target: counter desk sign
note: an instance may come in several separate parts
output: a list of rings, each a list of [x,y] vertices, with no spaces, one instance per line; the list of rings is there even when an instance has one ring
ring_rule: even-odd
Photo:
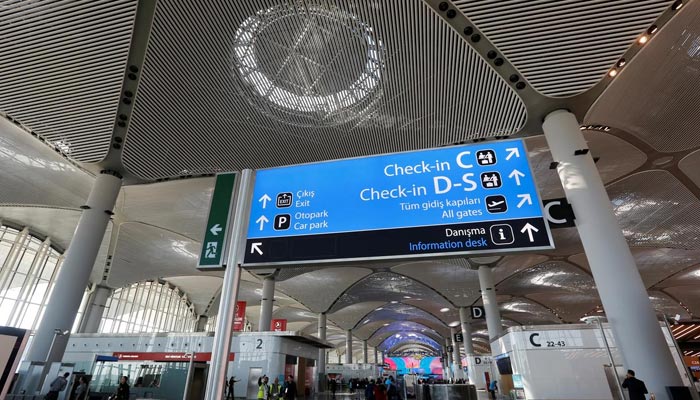
[[[507,140],[426,150],[260,170],[256,174],[246,243],[245,266],[264,266],[272,264],[384,259],[389,258],[488,254],[553,248],[551,236],[528,162],[526,148],[521,140]]]

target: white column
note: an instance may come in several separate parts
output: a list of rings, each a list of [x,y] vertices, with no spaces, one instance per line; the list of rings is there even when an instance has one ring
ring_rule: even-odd
[[[338,353],[338,364],[341,364],[342,363],[342,359],[341,354]]]
[[[464,343],[465,355],[469,355],[474,354],[474,349],[473,345],[472,336],[471,319],[468,311],[466,307],[460,307],[459,312],[461,327],[462,334],[464,339]]]
[[[275,284],[275,280],[274,276],[268,276],[263,279],[262,296],[261,300],[260,315],[258,329],[259,332],[270,331],[270,327],[272,318]]]
[[[318,351],[317,374],[319,377],[317,384],[317,392],[319,392],[325,388],[325,379],[321,381],[320,377],[326,377],[326,349],[319,349]],[[324,313],[319,313],[318,318],[318,339],[325,341],[327,336],[327,315]]]
[[[348,364],[352,364],[353,360],[352,359],[352,340],[353,342],[352,336],[352,332],[351,330],[347,330],[346,335],[346,346],[345,363]]]
[[[374,349],[374,362],[375,364],[379,363],[378,355],[378,351],[376,347]]]
[[[482,264],[478,269],[478,273],[484,309],[486,316],[486,320],[489,337],[489,343],[502,333],[502,326],[500,312],[496,299],[496,293],[493,281],[493,276],[491,268]]]
[[[446,339],[445,343],[446,365],[447,375],[446,379],[451,379],[455,376],[454,375],[452,371],[452,367],[454,358],[453,356],[453,352],[449,351],[451,344],[449,339]]]
[[[576,224],[599,295],[626,368],[635,370],[636,377],[644,381],[650,393],[655,393],[657,400],[668,399],[665,386],[681,386],[682,382],[662,332],[647,292],[625,238],[618,223],[608,196],[590,153],[579,155],[573,154],[578,150],[589,149],[574,115],[566,110],[556,110],[545,117],[543,129],[565,192],[576,216]]]
[[[363,362],[364,364],[368,364],[369,363],[368,344],[367,340],[363,340]]]
[[[48,300],[45,312],[37,330],[26,360],[55,362],[62,359],[67,343],[68,336],[59,336],[52,345],[56,330],[66,331],[71,329],[76,316],[92,270],[121,186],[121,178],[104,171],[97,176],[87,200],[70,244],[65,256],[65,260],[55,280],[55,287]]]
[[[451,328],[453,351],[453,363],[454,379],[463,379],[463,373],[461,363],[461,355],[459,343],[455,340],[455,336],[459,331],[459,329],[455,327]]]
[[[107,301],[112,293],[112,289],[108,287],[100,285],[97,285],[90,295],[88,301],[88,306],[85,311],[79,332],[82,333],[97,333],[103,316]]]

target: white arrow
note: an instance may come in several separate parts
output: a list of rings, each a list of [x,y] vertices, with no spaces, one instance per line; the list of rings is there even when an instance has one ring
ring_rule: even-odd
[[[272,200],[271,197],[266,194],[264,194],[258,201],[263,203],[262,206],[263,209],[267,208],[266,207],[267,202]]]
[[[215,224],[210,230],[210,231],[214,236],[218,236],[218,235],[222,230],[223,228],[219,225],[221,224]]]
[[[263,251],[258,247],[262,245],[262,242],[253,242],[251,246],[251,254],[254,254],[256,251],[259,255],[263,255]]]
[[[517,186],[520,186],[520,178],[525,176],[526,175],[516,169],[515,169],[507,176],[510,178],[514,178]]]
[[[523,199],[518,203],[517,208],[521,208],[527,201],[528,205],[532,205],[532,199],[530,194],[520,194],[516,196],[521,199]]]
[[[514,155],[517,159],[518,158],[520,157],[519,150],[518,148],[506,148],[506,151],[508,151],[508,155],[506,157],[506,161],[510,160]]]
[[[539,230],[535,227],[529,223],[527,223],[521,230],[520,232],[523,233],[527,232],[529,239],[530,242],[534,242],[533,232],[538,232]]]
[[[259,224],[260,226],[260,227],[261,232],[264,228],[264,224],[270,221],[263,215],[264,216],[259,217],[255,222]]]

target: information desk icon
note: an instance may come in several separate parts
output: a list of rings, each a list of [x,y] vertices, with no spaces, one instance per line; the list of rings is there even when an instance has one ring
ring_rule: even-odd
[[[498,224],[490,226],[490,233],[493,243],[497,245],[506,245],[514,243],[514,235],[512,227],[508,224]]]
[[[293,197],[292,193],[286,192],[282,193],[279,193],[276,198],[276,207],[281,208],[286,208],[291,206],[292,205]]]
[[[500,174],[497,172],[485,172],[480,175],[482,187],[488,189],[498,188],[502,186],[502,182]]]
[[[484,166],[492,165],[496,164],[496,156],[495,151],[488,149],[490,150],[482,150],[476,152],[477,164]]]

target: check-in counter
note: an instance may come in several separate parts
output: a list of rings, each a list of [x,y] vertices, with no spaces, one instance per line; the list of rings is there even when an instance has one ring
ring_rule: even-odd
[[[422,385],[416,388],[416,400],[477,400],[478,398],[476,387],[477,386],[465,384],[435,384],[431,385]]]

